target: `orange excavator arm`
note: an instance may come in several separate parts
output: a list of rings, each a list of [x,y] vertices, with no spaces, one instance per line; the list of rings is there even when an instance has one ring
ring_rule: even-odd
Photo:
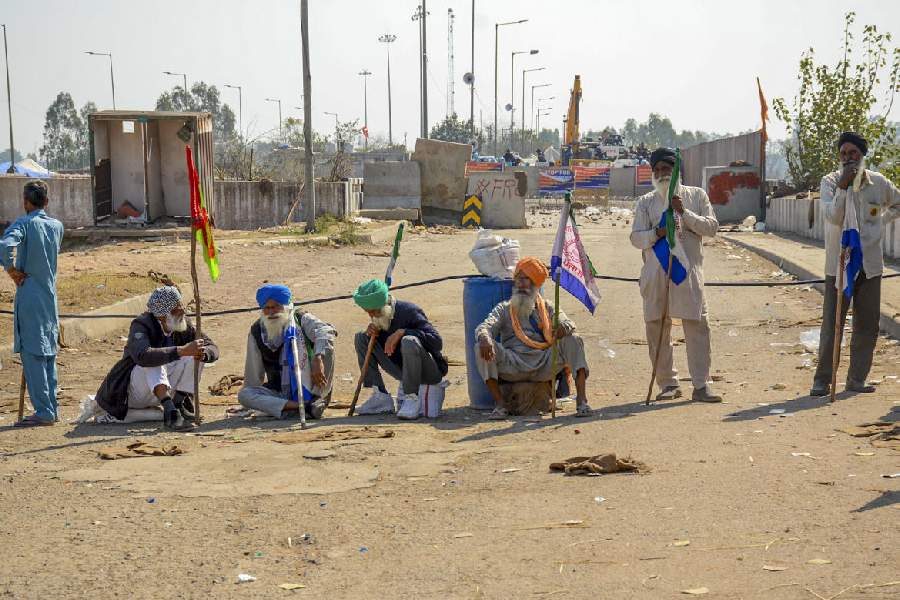
[[[577,146],[580,137],[579,126],[579,107],[582,94],[580,75],[575,75],[573,87],[571,91],[569,107],[568,108],[564,143],[568,146]],[[576,152],[576,147],[572,149]]]

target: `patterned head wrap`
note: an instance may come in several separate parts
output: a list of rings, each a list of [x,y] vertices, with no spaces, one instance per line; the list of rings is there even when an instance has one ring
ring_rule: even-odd
[[[177,287],[171,286],[164,286],[155,289],[151,294],[147,305],[148,311],[156,317],[163,317],[171,313],[172,310],[181,304],[181,295]]]

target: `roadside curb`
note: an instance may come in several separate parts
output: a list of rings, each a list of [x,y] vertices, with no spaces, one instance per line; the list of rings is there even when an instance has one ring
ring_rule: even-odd
[[[755,253],[773,263],[784,271],[802,279],[810,279],[825,278],[822,272],[813,272],[782,255],[749,242],[723,233],[721,237],[738,246]],[[880,314],[880,330],[893,338],[900,339],[900,321],[887,311],[882,303]],[[824,284],[811,284],[818,291],[824,294]]]
[[[60,320],[63,343],[67,346],[75,346],[91,339],[101,338],[126,327],[130,324],[130,320],[120,318],[102,319],[66,318]],[[86,315],[132,314],[136,317],[146,310],[146,304],[150,293],[139,295],[84,313]]]

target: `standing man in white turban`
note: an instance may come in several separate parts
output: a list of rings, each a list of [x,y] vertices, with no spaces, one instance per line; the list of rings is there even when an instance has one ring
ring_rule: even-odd
[[[334,342],[338,334],[334,327],[308,312],[295,309],[291,292],[287,286],[269,284],[257,289],[256,298],[262,314],[251,327],[248,335],[243,386],[238,395],[239,402],[245,407],[260,411],[278,419],[299,414],[301,395],[306,416],[313,419],[321,418],[330,400],[333,383],[334,361]],[[297,342],[298,364],[301,380],[298,385],[293,367],[290,340],[294,335]]]
[[[668,251],[664,214],[668,207],[667,196],[671,178],[680,176],[673,172],[676,152],[668,148],[659,148],[651,153],[650,161],[653,172],[654,190],[638,199],[630,240],[635,247],[642,250],[643,264],[640,276],[640,286],[650,359],[655,360],[662,329],[662,343],[655,368],[660,391],[656,400],[669,400],[682,397],[674,362],[671,338],[671,318],[680,318],[685,335],[688,365],[693,385],[692,400],[713,403],[723,400],[710,390],[711,348],[707,306],[704,293],[702,238],[716,236],[718,223],[706,193],[702,188],[679,184],[672,199],[672,204],[678,225],[676,247],[681,246],[673,261],[672,281],[667,277]],[[668,296],[668,311],[664,309]]]
[[[859,393],[872,393],[876,389],[866,381],[871,367],[879,329],[880,313],[881,281],[884,268],[882,241],[885,225],[900,216],[900,190],[881,174],[865,168],[865,156],[868,150],[868,142],[856,132],[845,132],[840,135],[837,145],[842,168],[823,177],[821,184],[821,203],[826,222],[826,253],[823,316],[820,334],[818,363],[810,396],[824,396],[830,394],[832,374],[837,294],[836,285],[844,221],[848,201],[852,203],[856,213],[859,238],[862,254],[852,286],[853,328],[850,344],[850,363],[846,381],[846,390]],[[841,324],[842,330],[851,299],[846,297],[842,305]]]
[[[207,336],[198,339],[194,327],[187,321],[179,290],[174,285],[156,288],[149,298],[147,311],[132,321],[123,356],[106,377],[96,395],[96,403],[116,420],[124,420],[129,409],[162,408],[165,429],[178,430],[191,428],[194,415],[193,400],[195,359],[207,364],[219,359],[219,349]]]

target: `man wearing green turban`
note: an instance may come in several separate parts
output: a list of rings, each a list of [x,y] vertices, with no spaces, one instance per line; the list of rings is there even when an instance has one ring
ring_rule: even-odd
[[[357,409],[358,414],[378,414],[395,412],[394,400],[385,386],[380,369],[402,382],[397,397],[397,414],[400,419],[414,419],[419,418],[421,407],[417,392],[422,384],[434,385],[439,383],[448,371],[447,361],[442,354],[442,339],[421,308],[412,303],[398,300],[391,296],[384,281],[374,279],[359,285],[353,296],[354,302],[369,315],[371,322],[366,330],[356,333],[355,344],[359,365],[362,370],[368,348],[370,337],[375,335],[376,341],[363,382],[364,387],[372,389],[371,397]]]

